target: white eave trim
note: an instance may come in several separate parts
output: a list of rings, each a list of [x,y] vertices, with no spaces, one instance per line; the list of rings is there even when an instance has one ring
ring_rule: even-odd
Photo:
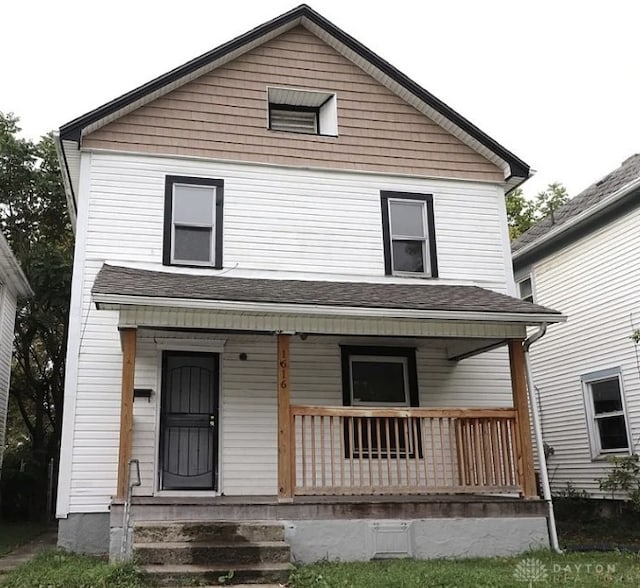
[[[567,231],[592,217],[597,215],[616,202],[626,196],[631,192],[640,187],[640,177],[625,185],[596,204],[564,223],[560,225],[513,253],[512,258],[514,262],[519,258],[528,254],[545,244],[557,238]]]
[[[483,312],[401,309],[328,306],[324,305],[248,302],[220,300],[192,299],[105,294],[93,294],[93,301],[99,309],[100,305],[119,306],[136,306],[169,307],[187,309],[257,313],[292,314],[357,317],[414,319],[431,320],[474,321],[516,323],[528,325],[536,325],[542,323],[557,323],[566,321],[566,316],[560,314]]]
[[[65,150],[63,143],[58,132],[54,132],[54,142],[65,193],[68,211],[73,231],[76,231],[77,213],[71,179],[66,159]]]

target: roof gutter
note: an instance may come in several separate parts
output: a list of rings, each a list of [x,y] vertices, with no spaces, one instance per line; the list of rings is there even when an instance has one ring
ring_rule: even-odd
[[[601,214],[605,212],[611,205],[621,200],[640,187],[640,176],[585,211],[553,229],[539,238],[518,250],[512,254],[512,258],[515,263],[521,258],[529,255],[541,247],[552,242],[561,237],[567,232],[575,228],[584,222],[593,218],[597,218]]]
[[[59,132],[53,132],[54,143],[59,163],[60,170],[64,187],[69,215],[73,230],[75,233],[77,216],[77,203],[71,181],[71,176],[65,151]]]
[[[540,470],[540,474],[543,496],[548,508],[548,529],[550,544],[551,548],[557,553],[562,553],[558,541],[553,504],[551,494],[542,434],[541,421],[537,403],[535,402],[534,391],[535,390],[529,354],[529,350],[531,345],[543,337],[546,332],[547,327],[547,323],[542,323],[537,331],[523,341],[523,345],[529,402]]]
[[[559,314],[531,313],[518,313],[467,311],[424,310],[389,308],[373,308],[304,304],[200,299],[193,299],[94,293],[93,300],[98,308],[105,305],[169,307],[221,311],[278,313],[291,314],[324,315],[352,317],[391,318],[471,321],[485,321],[537,325],[544,323],[565,322],[566,316]]]

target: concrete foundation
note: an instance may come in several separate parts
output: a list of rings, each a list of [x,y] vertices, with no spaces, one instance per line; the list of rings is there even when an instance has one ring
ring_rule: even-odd
[[[66,519],[60,519],[58,527],[58,546],[73,552],[92,554],[105,554],[109,553],[110,531],[110,513],[70,513]]]
[[[290,544],[293,562],[308,563],[320,560],[360,561],[378,558],[407,557],[426,559],[453,557],[478,557],[514,555],[528,550],[549,547],[546,517],[526,517],[506,518],[446,518],[403,520],[307,520],[289,521],[285,523],[285,539]]]

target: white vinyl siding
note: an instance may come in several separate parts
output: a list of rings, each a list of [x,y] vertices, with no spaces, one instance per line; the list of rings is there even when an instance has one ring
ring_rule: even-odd
[[[0,470],[2,465],[2,457],[4,446],[6,427],[6,420],[10,380],[16,311],[16,297],[7,287],[0,283]]]
[[[562,490],[569,481],[578,489],[585,489],[594,496],[601,496],[597,480],[605,475],[611,466],[603,459],[592,460],[581,376],[618,366],[625,396],[632,447],[637,447],[640,436],[640,377],[637,360],[640,349],[630,338],[633,328],[640,328],[640,301],[637,294],[640,281],[640,265],[637,261],[640,247],[640,208],[636,209],[534,265],[533,276],[537,303],[560,310],[569,317],[567,323],[552,326],[544,337],[532,347],[531,354],[534,379],[539,392],[545,441],[555,449],[549,460],[549,469],[554,490]]]
[[[116,485],[122,363],[117,311],[97,310],[90,297],[91,287],[103,262],[162,270],[165,175],[219,178],[224,180],[224,273],[229,276],[267,275],[289,277],[421,282],[419,278],[384,277],[380,190],[433,193],[441,283],[475,284],[505,292],[508,249],[500,235],[504,193],[499,186],[484,183],[407,178],[374,174],[300,170],[262,166],[94,152],[82,160],[86,187],[81,196],[89,210],[79,215],[78,238],[85,240],[84,257],[77,256],[80,297],[74,311],[70,341],[78,341],[77,374],[67,381],[68,416],[60,471],[61,488],[70,487],[59,498],[59,512],[107,512]],[[220,486],[226,494],[274,494],[276,490],[275,343],[229,338],[222,361],[223,383],[221,407],[223,467]],[[446,351],[425,348],[419,355],[429,359],[423,366],[418,358],[419,380],[424,388],[422,406],[490,406],[508,403],[508,369],[496,384],[494,352],[457,363],[446,360]],[[342,405],[339,347],[328,340],[325,346],[311,351],[312,361],[293,363],[292,370],[297,381],[308,382],[294,389],[294,400]],[[134,402],[134,456],[142,459],[143,493],[152,491],[154,476],[156,397]],[[147,341],[139,346],[135,386],[157,390],[157,358]],[[159,308],[150,313],[184,326],[203,327],[210,320],[205,313],[181,311],[170,317]],[[164,268],[173,271],[218,273],[208,269]],[[322,358],[335,357],[327,370],[320,370]],[[240,351],[249,354],[248,362],[238,362]],[[352,331],[355,325],[344,319],[344,325]],[[501,358],[499,373],[508,365]],[[397,325],[384,332],[397,333]]]
[[[230,276],[252,271],[282,271],[382,278],[384,271],[380,202],[380,190],[433,193],[440,281],[447,283],[478,284],[505,292],[507,246],[500,237],[500,207],[504,207],[502,188],[486,184],[338,172],[314,172],[265,166],[215,163],[155,157],[93,153],[92,158],[91,206],[87,244],[87,259],[106,259],[116,263],[142,263],[161,268],[164,180],[166,174],[221,178],[225,181],[224,227],[224,269],[234,268]]]

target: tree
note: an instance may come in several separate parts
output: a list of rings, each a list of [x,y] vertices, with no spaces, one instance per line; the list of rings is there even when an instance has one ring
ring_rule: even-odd
[[[11,404],[9,430],[28,436],[28,463],[24,465],[24,454],[20,458],[34,483],[28,509],[31,515],[44,512],[49,461],[57,457],[61,432],[62,407],[73,249],[73,236],[66,208],[66,202],[52,136],[47,134],[37,143],[20,137],[17,117],[0,113],[0,228],[9,242],[34,292],[33,298],[24,302],[17,312],[10,400]],[[11,468],[11,453],[7,454],[3,475]],[[4,502],[11,500],[5,489]],[[14,422],[18,414],[21,422]]]
[[[507,195],[506,204],[510,237],[513,241],[539,221],[548,216],[553,217],[554,212],[570,199],[565,186],[557,181],[548,185],[546,189],[538,193],[534,200],[527,198],[521,189],[517,188]]]
[[[545,190],[537,194],[535,204],[538,219],[545,218],[550,215],[553,215],[554,211],[561,207],[565,203],[570,199],[565,186],[558,182],[554,182],[549,184]]]
[[[508,224],[510,237],[512,240],[516,238],[534,224],[536,211],[534,203],[525,197],[521,188],[517,188],[509,193],[506,200]]]

